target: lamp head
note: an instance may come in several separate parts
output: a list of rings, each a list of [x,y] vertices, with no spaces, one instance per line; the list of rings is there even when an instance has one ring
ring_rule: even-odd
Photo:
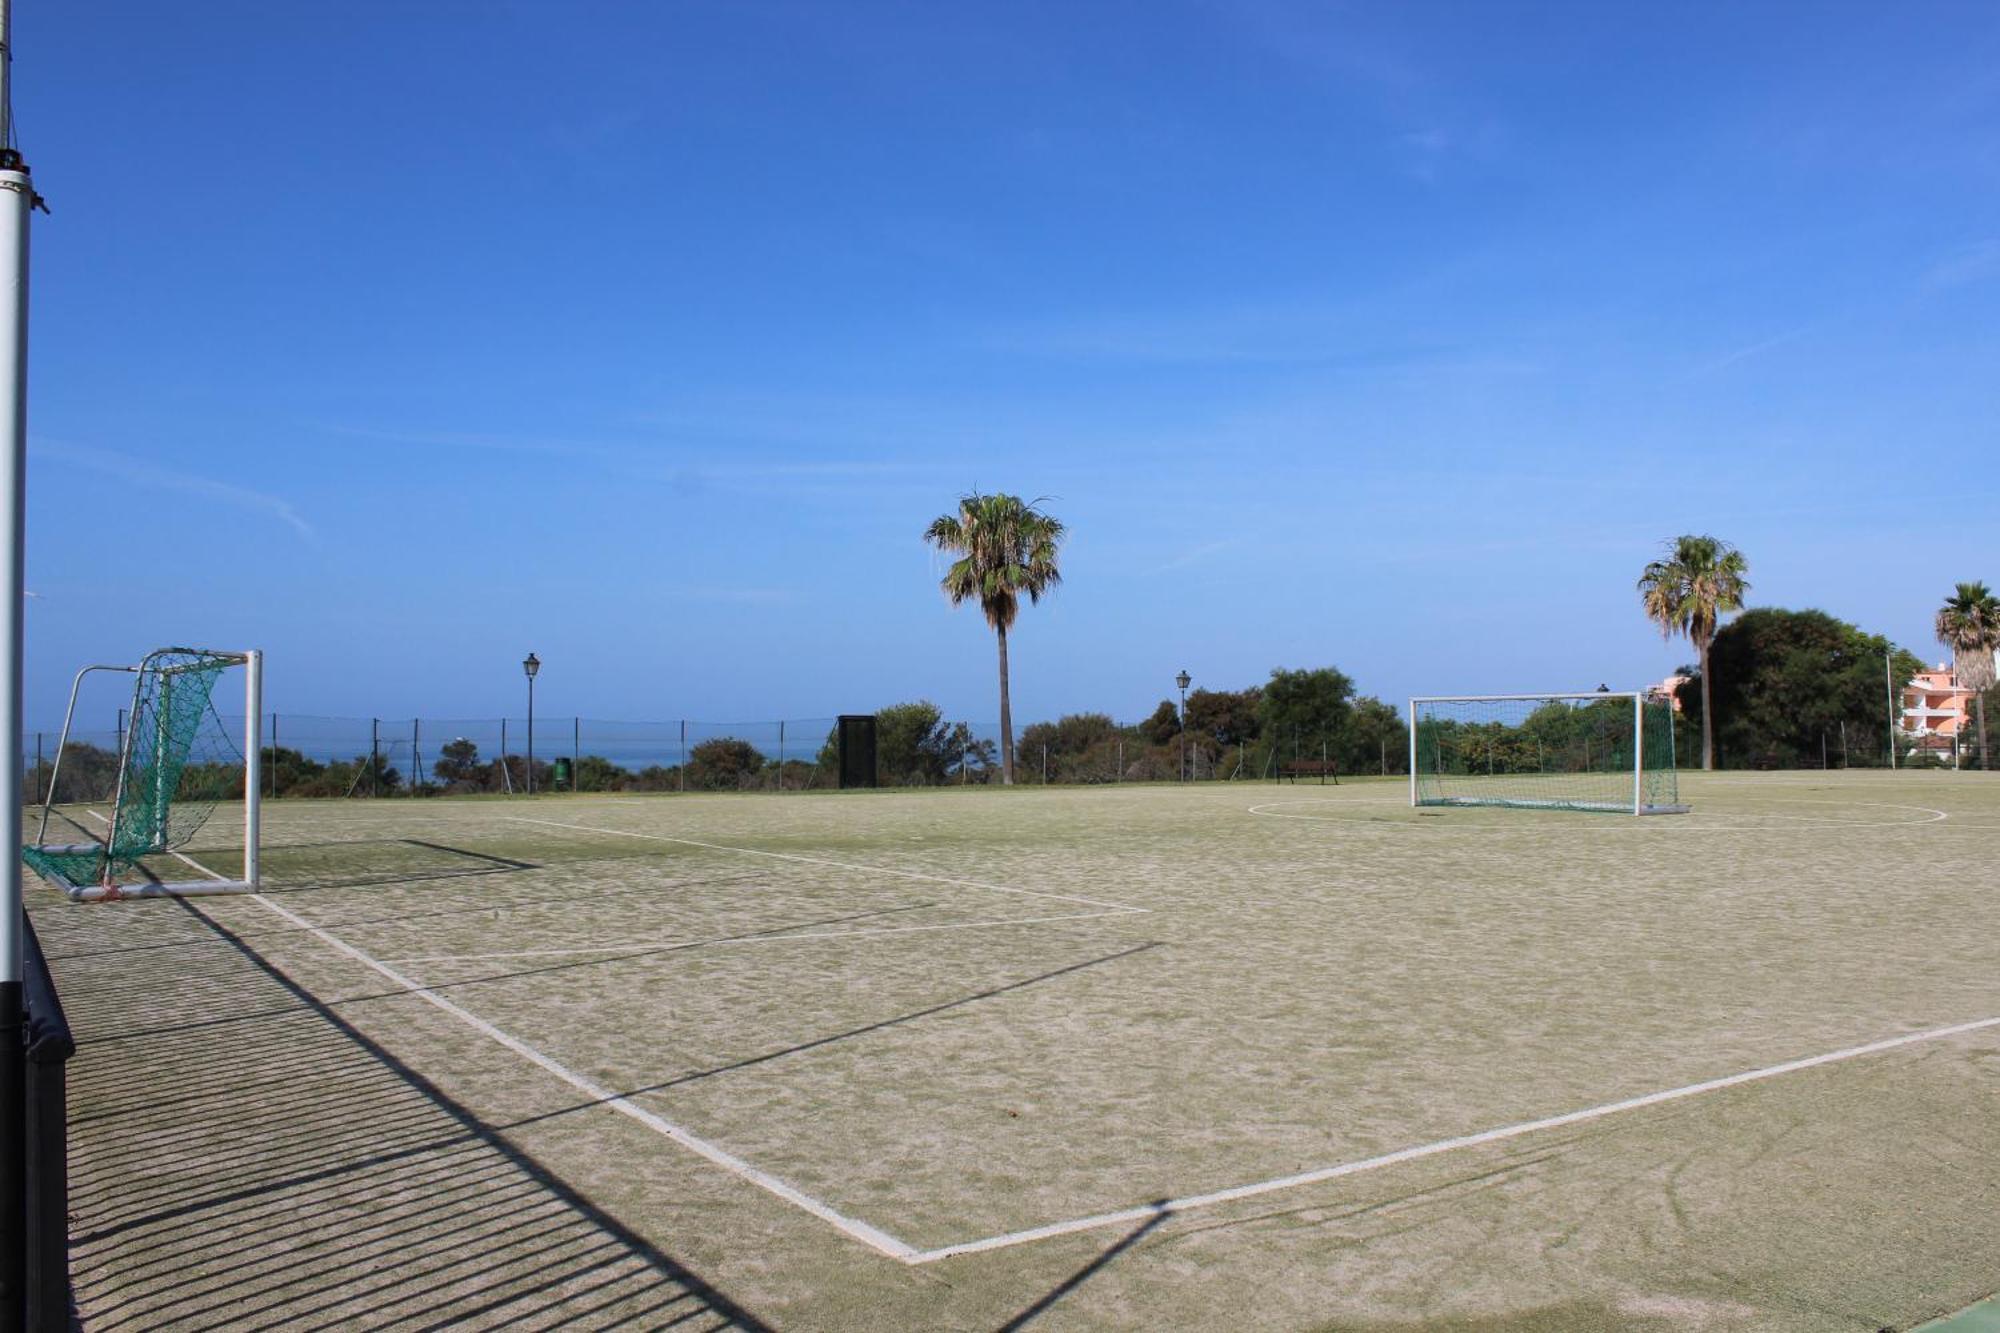
[[[531,680],[537,676],[541,663],[535,654],[531,652],[522,663],[525,675]]]

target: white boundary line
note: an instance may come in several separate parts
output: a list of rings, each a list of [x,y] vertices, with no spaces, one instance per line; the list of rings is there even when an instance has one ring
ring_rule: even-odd
[[[1233,1201],[1321,1182],[1462,1149],[1494,1143],[1553,1129],[1924,1042],[2000,1026],[2000,1017],[1990,1017],[1892,1038],[1532,1121],[1522,1122],[1297,1174],[1133,1208],[1093,1215],[919,1252],[905,1260],[914,1265],[960,1255],[986,1252],[1070,1234]]]
[[[846,1215],[742,1159],[579,1075],[532,1047],[259,894],[246,895],[275,914],[540,1067],[610,1109],[619,1111],[715,1164],[816,1217],[878,1252],[915,1266],[958,1256],[987,1252],[1300,1187],[1472,1147],[1486,1145],[1930,1041],[2000,1027],[2000,1016],[1968,1021],[1886,1039],[1535,1120],[1522,1122],[1299,1173],[1106,1213],[1100,1213],[921,1251],[887,1232]],[[175,856],[214,879],[226,878],[176,851]]]
[[[1092,919],[1147,911],[1139,908],[1118,908],[1105,911],[919,926],[846,931],[714,937],[687,941],[630,942],[618,945],[467,955],[441,955],[400,957],[384,960],[399,964],[509,960],[528,958],[640,952],[666,952],[718,945],[743,944],[781,944],[793,941],[854,938],[1037,924]]]
[[[1002,893],[1036,897],[1134,913],[1148,913],[1148,909],[1080,896],[1017,888],[874,865],[856,863],[705,842],[692,839],[514,816],[501,816],[509,821],[691,846],[711,850],[731,852],[805,864],[827,866]]]
[[[1701,832],[1736,832],[1769,833],[1822,828],[1871,829],[1928,826],[1950,820],[1950,813],[1930,807],[1872,802],[1818,801],[1771,797],[1773,803],[1829,805],[1853,808],[1874,808],[1920,812],[1928,818],[1886,821],[1861,822],[1781,815],[1765,816],[1783,823],[1771,824],[1718,823],[1702,821],[1605,820],[1565,825],[1565,829],[1597,828],[1619,830],[1641,827]],[[1418,825],[1414,819],[1388,820],[1281,812],[1283,807],[1309,806],[1394,805],[1408,808],[1408,801],[1376,798],[1304,798],[1257,804],[1246,808],[1246,812],[1256,816],[1359,826],[1425,827],[1427,832],[1474,833],[1548,831],[1549,825],[1517,825],[1498,822],[1467,825]]]
[[[536,1065],[603,1106],[626,1115],[737,1176],[806,1211],[880,1253],[908,1262],[917,1252],[913,1246],[865,1222],[852,1218],[729,1152],[571,1070],[540,1051],[458,1005],[411,980],[380,961],[258,893],[245,895],[300,930],[309,934]],[[213,879],[227,878],[175,851],[172,855]]]
[[[440,995],[421,986],[380,961],[257,893],[254,900],[284,919],[541,1068],[603,1106],[618,1111],[732,1173],[816,1217],[883,1254],[907,1261],[915,1252],[913,1246],[879,1229],[845,1214],[704,1139],[575,1072],[535,1048]]]

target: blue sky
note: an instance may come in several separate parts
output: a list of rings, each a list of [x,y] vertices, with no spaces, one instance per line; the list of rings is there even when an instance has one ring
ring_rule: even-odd
[[[268,650],[271,706],[296,713],[467,716],[519,710],[523,653],[546,660],[537,703],[554,715],[729,719],[822,716],[925,695],[971,720],[995,716],[993,642],[974,609],[948,610],[918,533],[968,487],[1040,496],[1073,527],[1062,590],[1024,615],[1014,640],[1016,717],[1149,711],[1181,667],[1215,688],[1255,683],[1273,666],[1338,665],[1377,695],[1642,685],[1689,656],[1640,617],[1632,582],[1666,537],[1711,530],[1748,552],[1756,604],[1819,607],[1934,656],[1929,617],[1956,579],[2000,580],[2000,10],[1990,5],[686,4],[27,4],[17,6],[15,93],[22,145],[55,212],[35,223],[28,722],[53,724],[72,667],[178,641]]]

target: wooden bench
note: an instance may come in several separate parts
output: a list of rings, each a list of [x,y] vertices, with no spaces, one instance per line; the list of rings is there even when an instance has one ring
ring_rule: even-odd
[[[1337,765],[1333,760],[1309,759],[1298,759],[1281,762],[1279,772],[1281,778],[1295,783],[1301,777],[1320,777],[1322,784],[1330,777],[1334,785],[1339,785]]]

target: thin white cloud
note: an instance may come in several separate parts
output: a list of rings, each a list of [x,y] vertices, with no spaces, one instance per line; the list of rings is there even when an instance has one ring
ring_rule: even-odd
[[[795,589],[779,587],[740,587],[713,585],[688,585],[671,588],[669,595],[676,599],[703,602],[748,605],[769,605],[796,601],[797,593]]]
[[[1945,289],[2000,278],[2000,239],[1990,239],[1966,248],[1933,266],[1925,276],[1925,286],[1934,289]]]
[[[1236,545],[1234,540],[1219,540],[1198,545],[1185,550],[1154,568],[1153,573],[1165,573],[1184,570],[1205,562],[1211,557]]]
[[[1696,367],[1689,373],[1690,377],[1699,377],[1714,373],[1799,339],[1811,331],[1813,326],[1807,324],[1735,349]]]
[[[567,456],[614,453],[611,448],[601,443],[557,437],[511,436],[478,432],[419,431],[358,426],[319,421],[318,428],[353,439],[400,445],[415,445],[519,454]]]
[[[317,532],[291,502],[282,497],[162,466],[117,451],[38,438],[31,443],[31,457],[82,468],[118,479],[141,488],[192,495],[273,518],[289,526],[304,542],[317,544]]]

